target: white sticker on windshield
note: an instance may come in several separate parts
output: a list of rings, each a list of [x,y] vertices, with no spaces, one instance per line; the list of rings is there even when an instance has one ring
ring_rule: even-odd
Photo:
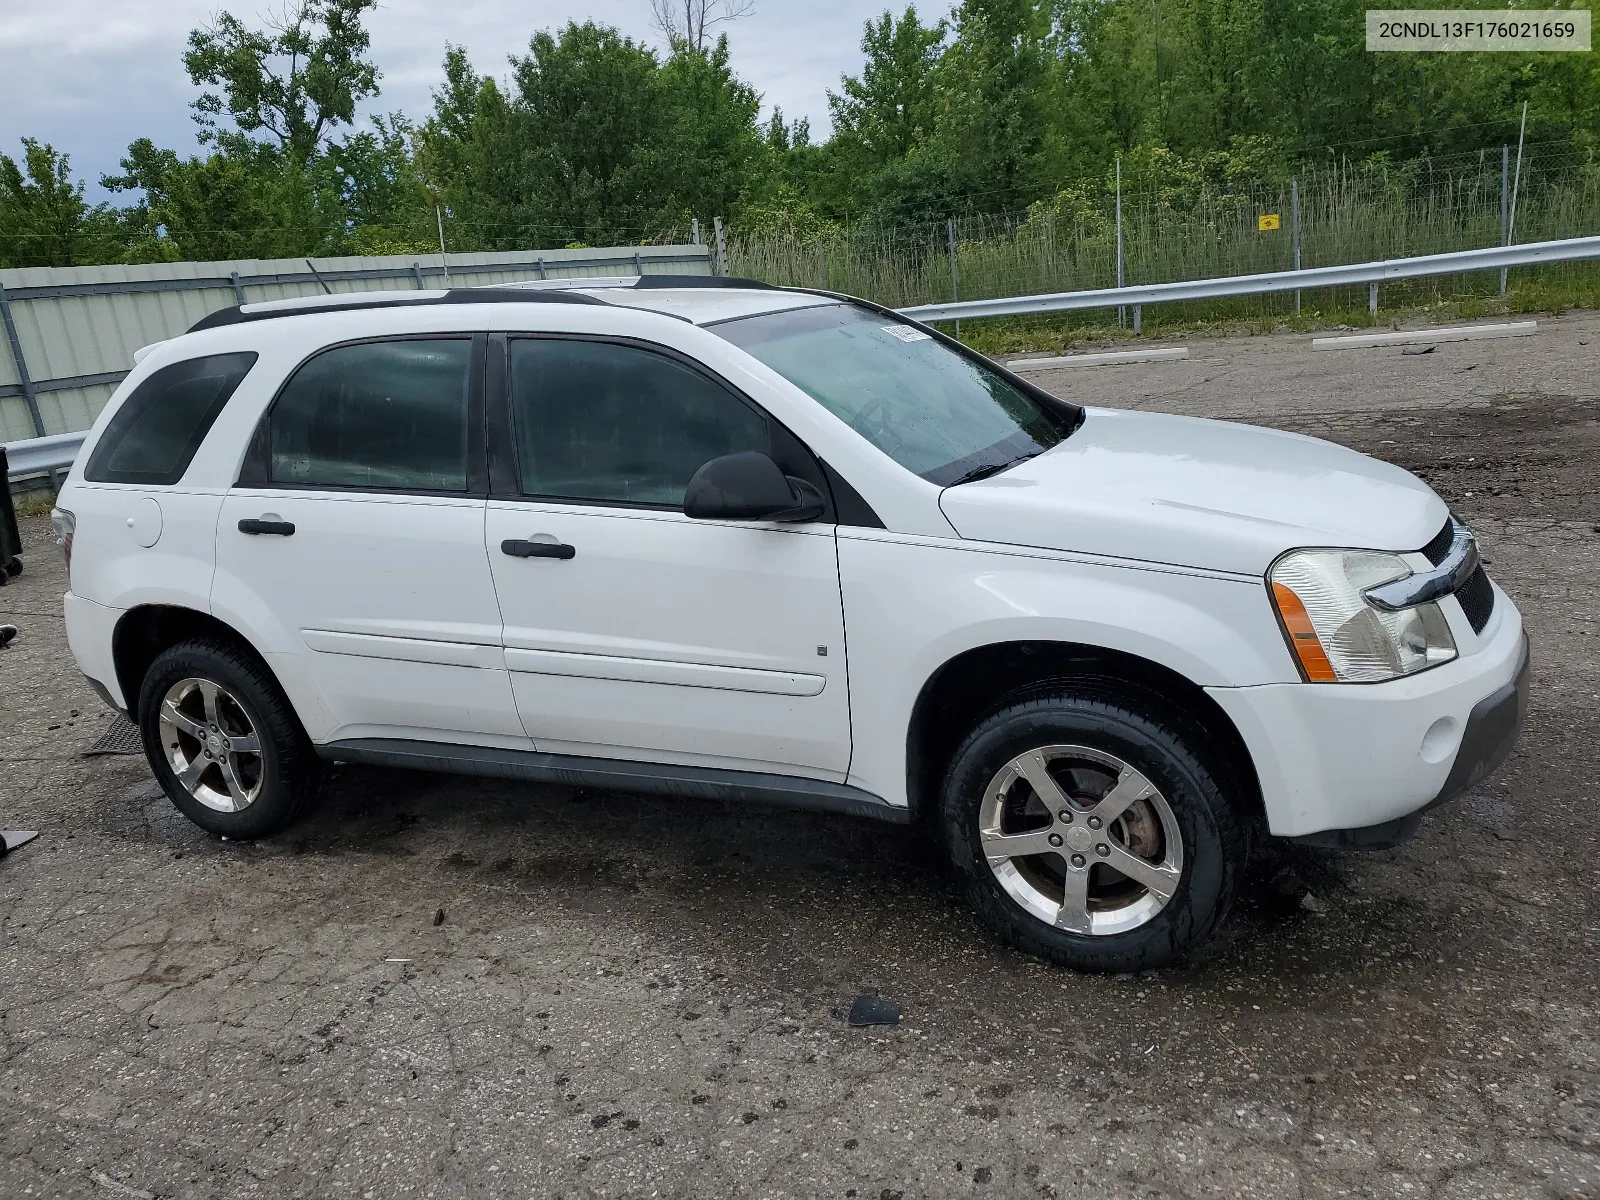
[[[902,325],[887,325],[880,328],[888,333],[907,343],[925,340],[931,340],[931,335],[915,328]]]

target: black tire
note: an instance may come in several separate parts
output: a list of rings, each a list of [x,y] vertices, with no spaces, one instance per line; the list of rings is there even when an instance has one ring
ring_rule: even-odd
[[[214,834],[240,840],[266,837],[285,829],[301,816],[316,795],[322,767],[287,699],[271,674],[253,657],[217,640],[197,640],[177,644],[157,656],[143,678],[138,699],[139,726],[146,755],[156,778],[175,805],[196,824]],[[252,802],[236,811],[222,811],[200,802],[179,779],[162,742],[161,705],[171,688],[188,679],[206,680],[223,688],[256,732],[261,752],[250,760],[258,790]]]
[[[1216,781],[1226,773],[1209,770],[1176,721],[1161,718],[1154,707],[1121,696],[1066,689],[1020,697],[978,723],[957,750],[946,773],[941,795],[941,827],[948,851],[970,901],[986,928],[1005,943],[1058,965],[1085,971],[1126,972],[1163,967],[1194,953],[1215,933],[1231,904],[1250,849],[1245,816]],[[980,810],[986,789],[1005,765],[1031,749],[1062,744],[1088,747],[1112,755],[1135,768],[1162,793],[1182,838],[1182,874],[1166,905],[1135,929],[1100,935],[1064,931],[1026,909],[1001,884],[980,845]]]

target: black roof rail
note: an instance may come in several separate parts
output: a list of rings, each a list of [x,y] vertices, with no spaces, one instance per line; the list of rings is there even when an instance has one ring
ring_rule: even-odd
[[[605,301],[586,295],[560,290],[528,290],[509,288],[449,289],[441,295],[398,296],[391,294],[375,294],[364,300],[361,293],[351,293],[348,300],[338,303],[318,303],[316,298],[303,305],[278,305],[247,312],[240,306],[232,306],[215,311],[197,321],[186,331],[191,333],[207,329],[242,323],[318,313],[442,304],[515,303],[552,303],[604,305]]]
[[[778,286],[748,278],[720,276],[652,274],[639,276],[631,290],[651,290],[661,288],[679,289],[694,288],[713,288],[759,290],[782,290]]]

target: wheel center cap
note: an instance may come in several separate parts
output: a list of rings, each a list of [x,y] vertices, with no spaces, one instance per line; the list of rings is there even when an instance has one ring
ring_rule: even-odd
[[[1071,848],[1077,851],[1085,851],[1092,845],[1094,838],[1092,831],[1082,825],[1074,825],[1066,830],[1066,841]]]

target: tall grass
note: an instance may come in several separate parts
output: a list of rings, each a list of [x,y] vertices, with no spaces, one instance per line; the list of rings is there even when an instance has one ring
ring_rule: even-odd
[[[1074,186],[1024,212],[958,218],[950,223],[894,228],[859,226],[808,238],[729,231],[728,272],[781,284],[827,288],[866,297],[893,306],[1109,287],[1116,284],[1115,194],[1099,181]],[[1501,241],[1501,155],[1493,151],[1403,162],[1338,160],[1304,167],[1298,174],[1303,268],[1494,246]],[[1164,282],[1284,270],[1293,267],[1290,183],[1286,180],[1122,195],[1126,282]],[[1600,233],[1600,164],[1574,160],[1567,147],[1532,148],[1523,157],[1514,236],[1518,243]],[[1385,307],[1498,295],[1498,272],[1478,272],[1468,276],[1408,281],[1383,287]],[[1287,293],[1161,306],[1162,322],[1260,318],[1294,311],[1294,296]],[[1594,297],[1600,288],[1600,269],[1589,263],[1513,270],[1513,287],[1535,286],[1548,296]],[[1365,309],[1365,286],[1303,293],[1302,305],[1324,312]],[[1264,213],[1280,213],[1281,229],[1261,233],[1256,220]]]

